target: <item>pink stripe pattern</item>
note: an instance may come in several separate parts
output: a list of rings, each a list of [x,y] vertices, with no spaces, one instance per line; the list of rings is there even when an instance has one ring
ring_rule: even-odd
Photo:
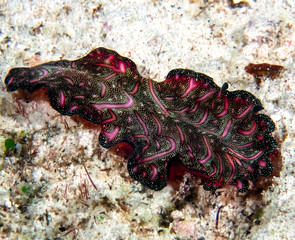
[[[102,147],[109,148],[121,142],[127,142],[134,148],[128,159],[127,167],[131,177],[148,187],[155,190],[162,190],[168,183],[170,168],[177,158],[182,166],[174,171],[183,169],[203,179],[205,190],[214,190],[231,185],[236,187],[238,191],[244,192],[248,189],[249,181],[254,181],[260,176],[270,176],[273,167],[269,157],[276,146],[276,142],[271,134],[276,126],[268,116],[257,113],[262,107],[261,102],[249,92],[243,91],[228,91],[226,82],[222,87],[217,86],[209,76],[186,69],[175,69],[169,72],[164,82],[156,82],[149,78],[145,78],[140,75],[134,62],[112,50],[101,48],[96,48],[84,57],[73,61],[64,60],[46,63],[30,68],[12,68],[4,80],[8,91],[14,91],[21,89],[31,92],[43,87],[48,89],[48,97],[53,108],[63,115],[78,115],[87,120],[101,126],[101,132],[99,136],[99,142]]]

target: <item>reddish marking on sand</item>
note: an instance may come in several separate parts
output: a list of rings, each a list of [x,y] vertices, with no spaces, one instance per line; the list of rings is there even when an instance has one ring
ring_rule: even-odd
[[[83,165],[89,179],[93,187],[97,190],[98,190],[91,177],[90,176],[90,175],[86,167],[84,162],[83,161]]]

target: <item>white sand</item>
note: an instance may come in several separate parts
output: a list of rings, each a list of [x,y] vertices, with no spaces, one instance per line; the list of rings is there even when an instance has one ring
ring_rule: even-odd
[[[294,69],[295,43],[295,0],[249,1],[249,6],[231,9],[227,1],[180,0],[176,1],[149,0],[95,1],[72,0],[60,1],[0,0],[0,73],[2,81],[0,92],[0,200],[0,238],[15,239],[100,239],[295,239],[294,221],[295,217],[295,186],[294,173],[295,161],[294,126],[295,92]],[[5,91],[3,81],[10,67],[31,66],[48,61],[61,59],[77,59],[97,47],[110,48],[131,59],[136,63],[141,74],[162,81],[169,71],[175,68],[187,68],[210,75],[220,87],[225,81],[230,84],[230,90],[242,89],[251,92],[262,101],[265,111],[276,123],[276,138],[283,141],[280,149],[283,159],[282,173],[264,193],[261,199],[245,198],[240,194],[223,192],[218,194],[204,191],[201,186],[195,190],[195,194],[181,206],[176,207],[169,201],[175,192],[170,186],[159,192],[144,189],[127,175],[126,163],[99,146],[97,130],[84,127],[70,118],[61,116],[44,100],[33,101],[22,98],[17,101]],[[286,70],[281,77],[274,80],[265,79],[258,91],[254,78],[245,72],[244,67],[251,62],[277,64],[285,66]],[[25,153],[25,157],[3,157],[3,140],[12,136]],[[263,212],[259,218],[260,224],[253,223],[254,219],[246,216],[257,214],[262,208]],[[98,190],[91,185],[83,166],[84,162]],[[218,228],[215,227],[217,210],[222,204]],[[100,2],[101,8],[93,13]],[[25,134],[27,141],[20,141]]]

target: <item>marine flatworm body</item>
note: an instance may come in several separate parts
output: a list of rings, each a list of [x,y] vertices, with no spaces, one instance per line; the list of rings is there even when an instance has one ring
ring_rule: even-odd
[[[234,184],[241,193],[248,189],[248,180],[255,181],[258,176],[269,176],[272,171],[272,165],[269,159],[269,155],[276,146],[276,142],[271,135],[275,126],[273,122],[268,116],[257,113],[263,108],[259,100],[249,92],[243,91],[236,91],[230,92],[226,83],[220,88],[207,75],[184,69],[177,69],[170,71],[164,82],[158,82],[143,78],[138,72],[135,64],[129,59],[121,56],[114,51],[103,48],[99,48],[92,51],[86,56],[75,61],[65,60],[50,62],[30,68],[17,68],[11,69],[5,80],[8,91],[22,89],[32,92],[42,87],[47,87],[50,102],[53,108],[63,115],[79,115],[87,120],[100,125],[102,129],[98,140],[102,146],[108,148],[122,142],[126,142],[133,146],[133,151],[128,160],[128,170],[132,177],[151,189],[160,190],[166,186],[169,176],[169,169],[175,158],[179,159],[184,167],[204,179],[204,189],[211,190]]]

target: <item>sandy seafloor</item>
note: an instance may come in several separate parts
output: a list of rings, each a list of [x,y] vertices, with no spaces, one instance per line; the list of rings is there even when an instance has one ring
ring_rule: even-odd
[[[242,7],[230,7],[230,1],[180,0],[176,1],[152,0],[90,1],[74,0],[62,1],[0,0],[0,74],[1,78],[0,105],[0,239],[207,239],[295,239],[295,180],[294,175],[295,161],[294,128],[295,92],[294,69],[295,39],[295,0],[278,1],[266,0],[249,1]],[[173,68],[187,68],[210,75],[218,85],[228,82],[231,90],[241,89],[251,92],[261,100],[265,108],[262,112],[271,116],[276,125],[274,135],[280,143],[283,165],[280,177],[274,177],[272,184],[260,194],[250,197],[227,189],[216,193],[204,191],[198,180],[191,180],[194,184],[183,197],[175,188],[169,186],[158,192],[147,189],[129,177],[125,161],[98,145],[98,128],[84,126],[74,118],[62,116],[54,110],[44,98],[32,99],[28,94],[22,97],[6,92],[3,81],[10,68],[34,65],[63,58],[72,60],[83,56],[96,47],[104,47],[112,49],[134,61],[142,75],[161,81]],[[277,79],[264,78],[259,90],[254,78],[243,70],[249,62],[279,64],[287,69]],[[3,141],[12,137],[17,144],[15,151],[5,152]],[[89,181],[84,164],[97,188],[97,191]],[[216,228],[216,214],[221,205],[218,226]]]

